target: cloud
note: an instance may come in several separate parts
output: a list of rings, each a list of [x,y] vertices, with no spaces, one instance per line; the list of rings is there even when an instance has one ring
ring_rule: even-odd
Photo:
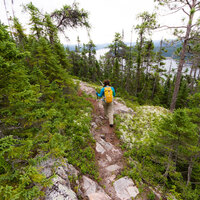
[[[154,0],[141,0],[137,2],[133,0],[76,0],[80,5],[79,7],[89,12],[89,20],[92,28],[90,32],[91,38],[95,44],[112,42],[114,38],[116,32],[122,33],[122,30],[124,30],[124,41],[129,42],[131,38],[131,31],[132,27],[138,23],[136,16],[140,13],[146,11],[153,12],[154,8]],[[67,4],[71,4],[75,1],[71,0],[58,0],[54,1],[46,0],[32,0],[33,4],[44,12],[50,12],[56,9],[60,9],[63,5]],[[84,29],[79,29],[75,30],[70,29],[66,30],[66,35],[71,39],[68,42],[63,35],[60,35],[61,40],[63,43],[74,44],[77,40],[77,36],[79,36],[82,43],[87,43],[89,40],[87,31]],[[23,0],[19,1],[14,1],[14,8],[16,15],[27,28],[28,21],[26,16],[21,12],[22,10],[21,3],[26,4],[32,1],[29,0]],[[7,24],[7,21],[5,11],[2,11],[0,15],[2,21]],[[11,6],[11,1],[7,1],[7,6],[9,11],[9,15],[12,15]],[[157,39],[161,38],[163,34],[158,32],[153,37]],[[133,30],[133,41],[136,41],[137,35]],[[1,8],[4,8],[3,1],[0,1]]]

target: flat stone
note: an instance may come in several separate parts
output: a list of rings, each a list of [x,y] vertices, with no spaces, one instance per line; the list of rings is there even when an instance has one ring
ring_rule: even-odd
[[[119,155],[121,155],[121,153],[118,149],[114,148],[111,150],[111,151],[116,154]]]
[[[131,186],[127,188],[127,190],[130,196],[132,197],[136,197],[137,195],[138,193],[139,195],[139,191],[137,187],[135,186]]]
[[[104,167],[108,166],[107,162],[103,160],[99,160],[98,162],[100,166]]]
[[[112,150],[114,147],[111,143],[107,142],[102,139],[100,139],[99,142],[103,147],[105,149],[108,151]]]
[[[90,196],[88,195],[95,193],[100,193],[98,192],[103,193],[105,194],[105,192],[102,187],[99,186],[96,182],[85,176],[83,176],[83,178],[82,187],[84,191],[84,195],[86,196]]]
[[[105,150],[102,146],[102,145],[97,142],[96,143],[96,151],[99,153],[104,154],[105,152]]]
[[[88,195],[89,200],[111,200],[111,199],[107,194],[101,193],[91,193],[93,194]]]
[[[117,195],[121,200],[128,200],[132,198],[134,198],[139,194],[139,190],[138,189],[134,184],[132,180],[133,179],[131,179],[127,177],[123,177],[123,178],[118,179],[120,180],[115,181],[113,185]]]
[[[106,153],[106,157],[109,162],[113,161],[112,160],[112,158],[108,155]]]
[[[121,153],[117,148],[116,150],[115,146],[110,143],[105,141],[106,140],[100,139],[99,142],[106,151],[112,151],[112,152],[117,154],[120,155],[121,155]]]
[[[111,165],[106,168],[106,170],[112,172],[117,170],[121,168],[121,167],[115,164],[113,165]]]

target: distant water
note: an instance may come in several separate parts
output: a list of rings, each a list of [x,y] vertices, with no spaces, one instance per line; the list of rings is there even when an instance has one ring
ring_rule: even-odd
[[[166,60],[162,61],[165,63],[165,66],[164,66],[168,73],[170,69],[171,72],[172,70],[173,75],[174,74],[177,72],[178,64],[179,61],[176,60],[170,57],[167,57]],[[100,49],[96,51],[96,56],[97,60],[99,60],[101,55],[102,57],[107,51],[108,53],[109,48],[102,48],[104,49]],[[186,63],[185,62],[184,67],[182,72],[188,74],[190,73],[190,70],[191,64]],[[200,71],[197,71],[197,77],[199,72]],[[188,72],[185,72],[186,71]]]
[[[109,51],[109,48],[102,48],[104,49],[100,49],[96,51],[96,57],[98,61],[100,58],[100,56],[102,56]]]

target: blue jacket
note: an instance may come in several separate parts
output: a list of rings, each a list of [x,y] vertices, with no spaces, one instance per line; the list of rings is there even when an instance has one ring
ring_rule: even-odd
[[[99,93],[95,93],[100,97],[105,96],[104,93],[104,87],[103,87],[100,92],[100,95]],[[115,97],[115,89],[114,88],[110,86],[105,86],[107,87],[111,87],[111,88],[113,92],[113,96]]]

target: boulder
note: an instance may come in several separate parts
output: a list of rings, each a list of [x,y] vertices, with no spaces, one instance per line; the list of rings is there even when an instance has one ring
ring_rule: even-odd
[[[84,196],[88,197],[91,200],[95,199],[96,200],[98,200],[94,198],[96,197],[94,196],[99,197],[100,200],[101,200],[100,198],[105,197],[107,197],[103,199],[106,200],[111,200],[111,199],[105,192],[102,187],[97,184],[97,183],[86,176],[83,176],[83,181],[81,185],[84,192]]]
[[[116,192],[117,197],[122,200],[129,200],[136,197],[139,193],[139,192],[138,188],[134,185],[133,180],[127,177],[123,177],[123,178],[118,179],[120,180],[115,181],[113,185]]]
[[[109,197],[107,197],[109,196],[103,193],[93,193],[88,196],[89,200],[111,200],[111,198]]]

